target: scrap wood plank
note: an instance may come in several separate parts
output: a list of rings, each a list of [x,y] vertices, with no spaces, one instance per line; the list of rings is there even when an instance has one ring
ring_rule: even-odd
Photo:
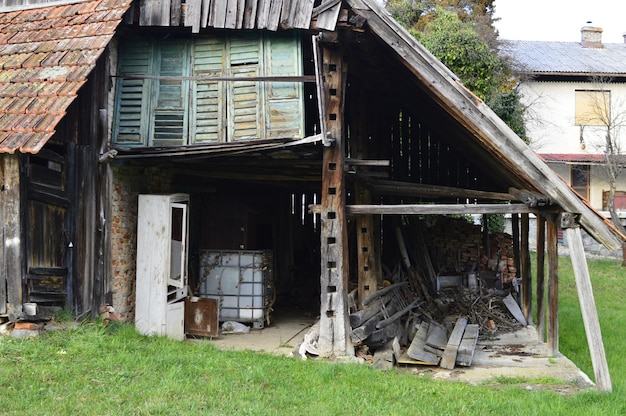
[[[382,320],[388,318],[390,314],[394,314],[397,310],[396,306],[391,302],[384,310],[382,309],[375,315],[358,327],[353,329],[350,335],[353,343],[357,344],[364,341],[377,330],[377,324]]]
[[[414,360],[418,360],[415,363],[430,365],[437,365],[439,358],[436,354],[424,350],[429,329],[430,324],[423,321],[417,331],[407,351],[407,355]]]
[[[527,321],[520,307],[510,293],[509,295],[502,299],[504,304],[515,319],[519,321],[522,325],[527,325]]]
[[[444,350],[448,342],[447,331],[445,327],[433,321],[429,327],[428,334],[426,340],[426,345],[440,350]]]
[[[447,345],[445,349],[440,363],[440,367],[448,369],[454,369],[455,364],[458,351],[465,329],[467,325],[467,317],[462,316],[458,318]]]
[[[471,366],[477,343],[479,332],[479,324],[468,324],[466,327],[461,343],[460,343],[456,359],[456,364],[462,366]]]
[[[376,299],[376,300],[362,309],[350,314],[349,317],[351,327],[355,328],[361,326],[367,321],[380,312],[384,305],[384,301],[380,299]]]
[[[441,358],[443,354],[443,349],[434,348],[428,345],[425,345],[424,347],[424,351],[429,352],[434,354],[438,357]]]
[[[371,318],[360,326],[352,330],[350,335],[351,339],[354,344],[359,344],[365,341],[376,329],[376,325],[383,317],[382,313],[378,313],[378,314]]]
[[[401,282],[376,291],[371,295],[362,301],[363,309],[353,313],[349,317],[351,326],[355,328],[362,325],[371,318],[385,309],[386,305],[390,303],[399,293],[397,290],[406,286],[409,282]]]

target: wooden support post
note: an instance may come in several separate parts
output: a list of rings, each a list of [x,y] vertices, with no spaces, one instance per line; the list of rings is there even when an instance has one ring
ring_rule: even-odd
[[[362,300],[370,296],[377,290],[379,274],[376,269],[376,249],[374,237],[374,223],[372,215],[361,215],[356,220],[358,268],[358,303],[361,308]],[[369,191],[357,185],[356,194],[357,201],[363,201],[363,203],[371,203],[371,196]]]
[[[513,254],[515,266],[517,270],[515,278],[521,277],[520,256],[520,239],[519,214],[514,213],[511,215],[511,219],[513,246]],[[518,286],[517,285],[518,292],[514,294],[516,300],[519,304],[521,292],[520,294],[519,290],[523,289]]]
[[[2,221],[3,241],[0,251],[0,298],[0,313],[8,313],[10,321],[16,321],[20,314],[23,296],[22,269],[22,242],[21,233],[20,166],[18,154],[0,154],[0,176],[2,187],[0,191],[0,220]]]
[[[521,216],[521,230],[520,257],[522,284],[521,286],[522,290],[522,310],[525,318],[528,323],[532,322],[532,276],[530,264],[529,233],[529,214],[523,213]]]
[[[558,324],[558,228],[554,219],[551,217],[547,223],[547,246],[548,268],[548,299],[547,320],[547,340],[548,354],[555,357],[559,351]]]
[[[589,273],[580,230],[579,226],[574,226],[570,223],[568,228],[566,228],[566,234],[569,247],[582,315],[595,376],[596,385],[599,390],[608,392],[612,391],[612,386],[604,349],[602,336]]]
[[[372,295],[377,289],[382,277],[382,268],[380,260],[379,248],[376,242],[377,231],[375,227],[375,218],[374,214],[359,215],[356,219],[356,229],[358,277],[358,303],[359,309],[363,306],[362,301]],[[368,126],[372,122],[367,115],[370,107],[367,93],[362,89],[353,89],[350,99],[353,104],[350,108],[350,117],[352,121],[349,135],[349,139],[352,159],[347,161],[358,173],[370,171],[371,167],[368,163],[375,162],[368,159],[371,154],[370,132]],[[372,203],[371,191],[356,181],[355,186],[355,200],[357,204],[368,205]]]
[[[319,351],[322,357],[339,356],[354,356],[354,349],[349,336],[350,328],[349,324],[347,284],[348,278],[348,246],[346,213],[345,211],[346,187],[344,175],[344,163],[345,153],[344,149],[343,114],[345,73],[340,50],[332,47],[321,47],[323,82],[323,86],[318,86],[323,92],[323,109],[319,114],[325,114],[325,129],[330,139],[324,148],[322,174],[321,213],[321,265],[320,288],[321,293]]]
[[[545,291],[545,218],[541,215],[537,215],[536,219],[537,233],[536,245],[537,255],[536,275],[537,277],[536,290],[537,312],[537,328],[538,338],[540,342],[545,342],[545,301],[544,297]]]

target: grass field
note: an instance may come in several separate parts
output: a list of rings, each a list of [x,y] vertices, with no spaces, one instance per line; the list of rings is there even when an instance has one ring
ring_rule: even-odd
[[[336,364],[310,360],[306,361],[248,352],[220,352],[207,342],[183,343],[159,337],[142,337],[131,326],[122,325],[111,331],[97,322],[84,322],[75,330],[51,332],[38,338],[23,340],[0,336],[0,412],[5,415],[505,415],[626,415],[626,361],[622,352],[626,331],[623,321],[626,315],[624,278],[626,271],[618,262],[593,260],[589,263],[613,385],[613,393],[585,392],[569,396],[541,386],[529,387],[528,380],[496,380],[485,385],[472,386],[456,382],[438,381],[397,371],[381,372],[366,365]],[[560,258],[560,350],[589,375],[593,374],[569,259]]]

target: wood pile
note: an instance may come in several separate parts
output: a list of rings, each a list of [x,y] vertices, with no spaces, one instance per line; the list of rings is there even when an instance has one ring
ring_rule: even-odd
[[[408,287],[408,282],[403,282],[382,288],[363,301],[364,309],[350,314],[350,324],[352,329],[351,336],[352,342],[356,345],[367,343],[375,344],[384,343],[398,334],[400,330],[399,324],[399,320],[413,309],[419,306],[422,302],[412,292]]]
[[[511,283],[517,276],[517,269],[515,262],[513,248],[513,239],[508,233],[492,233],[490,236],[490,249],[487,253],[491,253],[491,258],[484,255],[481,258],[481,270],[489,270],[497,273],[503,284]]]
[[[394,356],[396,362],[403,364],[437,365],[450,369],[456,365],[471,366],[477,341],[481,337],[489,337],[523,328],[526,324],[515,300],[508,292],[481,285],[477,287],[468,287],[467,275],[498,274],[504,279],[514,279],[516,270],[513,260],[513,239],[506,233],[491,234],[489,241],[492,258],[481,254],[483,250],[481,228],[462,219],[448,218],[428,227],[420,223],[411,223],[403,227],[397,224],[396,237],[401,258],[393,274],[393,283],[379,290],[363,302],[364,307],[360,310],[352,310],[350,317],[352,343],[361,350],[381,350],[377,363],[388,363],[390,353]],[[437,287],[441,273],[457,274],[459,284],[444,288]],[[355,299],[351,304],[358,305]]]
[[[481,226],[470,223],[461,218],[445,217],[447,218],[438,220],[434,224],[423,231],[425,242],[429,249],[433,264],[437,273],[441,273],[464,272],[472,269],[478,262],[482,244],[482,235]]]
[[[523,327],[505,304],[505,299],[513,299],[509,296],[505,297],[484,293],[475,295],[466,289],[445,292],[428,304],[420,302],[414,303],[402,312],[401,317],[381,326],[383,319],[375,318],[372,322],[363,324],[352,331],[352,339],[357,347],[365,345],[370,349],[376,350],[395,340],[401,345],[402,351],[395,356],[396,362],[403,364],[438,365],[451,370],[455,365],[470,366],[478,339],[514,331]],[[351,314],[351,321],[363,314]],[[393,305],[393,300],[387,299],[388,305]]]

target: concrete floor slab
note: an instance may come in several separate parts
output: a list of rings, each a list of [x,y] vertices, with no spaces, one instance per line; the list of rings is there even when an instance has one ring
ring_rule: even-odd
[[[594,387],[594,383],[576,365],[563,355],[554,357],[547,354],[547,345],[537,339],[536,327],[528,326],[517,331],[478,341],[471,367],[456,366],[453,370],[443,369],[437,366],[411,365],[399,365],[402,370],[421,375],[428,375],[434,378],[467,382],[473,384],[487,383],[500,377],[544,381],[549,378],[560,381],[569,386],[566,390],[577,391]],[[296,314],[285,314],[276,316],[271,324],[262,329],[251,329],[248,334],[232,334],[222,335],[209,341],[219,349],[249,350],[289,356],[298,356],[297,351],[307,332],[316,321],[315,317],[306,317]]]
[[[307,317],[295,314],[284,314],[275,316],[270,324],[262,329],[251,329],[249,333],[245,334],[220,334],[220,336],[211,340],[211,343],[220,349],[249,350],[291,356],[302,342],[306,333],[316,321],[316,317]]]

